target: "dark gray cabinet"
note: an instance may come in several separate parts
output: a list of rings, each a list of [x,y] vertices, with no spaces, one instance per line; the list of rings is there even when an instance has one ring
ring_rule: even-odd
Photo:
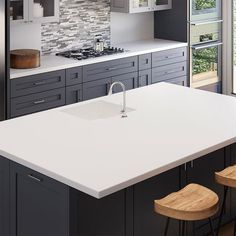
[[[65,87],[65,70],[59,70],[61,71],[57,71],[46,73],[30,76],[14,79],[11,80],[11,97],[13,98],[21,96],[24,96],[36,93],[54,89],[58,88]]]
[[[152,65],[152,54],[151,53],[147,54],[141,55],[138,57],[139,71],[142,70],[151,69]]]
[[[149,70],[145,70],[139,71],[138,82],[138,87],[141,87],[146,86],[151,84],[151,77],[152,73],[151,69],[147,69]]]
[[[83,84],[83,100],[87,100],[103,96],[105,96],[108,94],[111,83],[111,78],[106,78],[108,79],[103,79],[95,81],[84,83]]]
[[[137,88],[138,80],[138,72],[132,72],[134,73],[129,73],[124,75],[116,76],[111,78],[112,83],[115,82],[119,81],[123,83],[125,86],[126,90],[130,90],[136,88]],[[114,86],[113,88],[113,92],[115,93],[123,91],[121,90],[123,89],[119,86]]]
[[[186,61],[187,59],[187,47],[183,47],[181,48],[180,48],[168,50],[163,51],[159,52],[152,53],[152,67],[157,67],[166,65],[176,63],[178,63],[182,61]]]
[[[15,117],[23,115],[29,114],[40,111],[65,105],[65,88],[58,88],[60,89],[56,89],[44,92],[34,94],[15,98],[11,99],[11,117]]]
[[[9,231],[11,236],[63,236],[69,236],[69,196],[68,187],[54,180],[20,165],[12,162],[10,169],[10,205],[11,203],[10,213],[11,217],[10,222],[11,226]]]
[[[82,77],[83,76],[82,67],[74,67],[76,68],[71,68],[66,70],[66,86],[74,85],[79,84],[83,82]]]
[[[72,219],[71,224],[71,236],[132,236],[126,234],[126,196],[126,190],[120,191],[108,196],[101,199],[96,199],[90,196],[80,192],[72,189],[70,192],[70,203],[71,207],[70,218]]]
[[[9,236],[10,225],[9,216],[10,218],[9,209],[10,205],[9,198],[10,194],[9,193],[9,178],[10,162],[6,159],[0,156],[0,235],[5,236]]]
[[[180,77],[168,80],[166,82],[174,84],[183,86],[187,86],[187,77],[185,76],[181,77]]]
[[[95,81],[96,80],[113,77],[118,75],[125,74],[132,72],[138,71],[138,60],[136,56],[132,57],[131,57],[115,60],[99,63],[88,65],[83,67],[83,82]]]
[[[146,235],[151,236],[164,235],[164,230],[166,219],[166,217],[159,215],[154,212],[154,200],[159,199],[163,197],[172,192],[180,190],[179,168],[176,168],[137,184],[133,188],[134,193],[133,194],[134,198],[133,202],[134,214],[134,236],[142,236]],[[169,235],[178,235],[179,230],[179,226],[178,221],[172,220],[170,224],[170,228]]]
[[[152,83],[155,83],[168,80],[175,78],[180,77],[187,75],[187,62],[185,61],[183,62],[181,62],[173,64],[163,66],[154,68],[152,70]]]
[[[74,103],[81,102],[83,98],[82,93],[82,84],[77,84],[79,85],[75,85],[66,87],[66,105]]]

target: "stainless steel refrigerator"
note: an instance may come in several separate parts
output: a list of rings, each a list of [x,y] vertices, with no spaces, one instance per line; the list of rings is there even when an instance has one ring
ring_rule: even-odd
[[[7,103],[8,88],[9,70],[9,20],[9,16],[8,12],[9,6],[8,8],[9,1],[7,0],[0,0],[0,120],[3,120],[7,118],[7,108],[8,110]]]

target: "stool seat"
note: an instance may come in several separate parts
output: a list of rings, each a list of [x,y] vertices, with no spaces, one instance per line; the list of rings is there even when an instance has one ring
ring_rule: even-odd
[[[218,172],[215,173],[215,176],[216,182],[222,185],[230,187],[236,188],[236,165],[232,166],[231,166],[227,168],[222,171]]]
[[[219,206],[219,199],[216,193],[207,188],[197,184],[190,184],[185,187],[179,191],[172,193],[165,197],[159,200],[155,200],[154,207],[156,212],[162,215],[172,218],[185,221],[192,221],[205,219],[209,218],[217,213]]]

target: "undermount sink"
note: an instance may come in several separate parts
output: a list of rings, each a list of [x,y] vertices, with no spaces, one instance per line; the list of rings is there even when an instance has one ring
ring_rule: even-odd
[[[113,117],[120,116],[121,118],[121,105],[119,105],[112,103],[104,101],[96,101],[89,103],[75,107],[71,107],[63,110],[61,111],[71,115],[72,115],[82,119],[91,120],[105,119]],[[126,109],[126,113],[128,113],[134,111],[134,109],[127,107]]]

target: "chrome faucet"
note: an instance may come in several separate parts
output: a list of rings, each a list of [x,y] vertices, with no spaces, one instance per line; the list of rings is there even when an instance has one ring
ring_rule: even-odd
[[[122,87],[123,93],[123,100],[122,111],[121,109],[122,116],[120,117],[125,118],[127,117],[126,110],[126,91],[125,86],[122,82],[118,81],[113,83],[112,83],[110,87],[108,95],[110,95],[108,96],[112,95],[112,91],[114,86],[116,85],[120,85]]]

